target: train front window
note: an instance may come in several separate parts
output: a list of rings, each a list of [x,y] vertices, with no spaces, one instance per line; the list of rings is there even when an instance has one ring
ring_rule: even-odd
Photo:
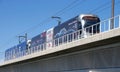
[[[86,16],[82,18],[84,19],[82,20],[85,20],[85,26],[83,27],[86,27],[97,23],[100,22],[99,18],[90,16]]]

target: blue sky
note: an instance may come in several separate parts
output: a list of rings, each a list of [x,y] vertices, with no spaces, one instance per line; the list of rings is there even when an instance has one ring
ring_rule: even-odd
[[[98,15],[102,21],[103,20],[109,18],[111,15],[111,7],[110,9],[111,4],[111,0],[0,0],[0,51],[2,56],[5,49],[7,49],[17,44],[18,44],[18,37],[16,36],[23,35],[25,34],[23,33],[28,33],[28,39],[32,38],[33,36],[37,35],[43,31],[48,29],[52,27],[57,25],[57,21],[50,18],[52,16],[59,16],[62,18],[62,22],[63,22],[79,14],[91,13],[94,14]],[[114,0],[116,1],[115,10],[115,15],[116,15],[120,14],[120,8],[119,10],[120,5],[120,1],[118,0]],[[64,11],[61,11],[62,10]]]

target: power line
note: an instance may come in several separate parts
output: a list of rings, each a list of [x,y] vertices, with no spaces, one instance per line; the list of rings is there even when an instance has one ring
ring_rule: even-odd
[[[78,0],[74,0],[73,2],[68,5],[67,6],[56,13],[53,15],[59,15],[65,11],[66,9],[70,7],[74,4],[78,2]]]
[[[110,4],[110,2],[107,2],[103,4],[94,9],[90,10],[90,12],[88,13],[90,13],[100,10],[102,7],[103,9],[103,5],[104,7]]]
[[[35,29],[36,29],[42,25],[43,25],[50,22],[51,20],[49,16],[48,18],[44,20],[38,24],[30,28],[29,28],[22,32],[17,35],[19,35],[23,33],[30,33]]]
[[[98,13],[101,12],[106,9],[110,8],[110,5],[108,6],[108,5],[101,8],[98,10],[94,11],[94,13]]]
[[[81,1],[79,1],[77,0],[77,2],[74,3],[74,2],[71,5],[69,5],[69,7],[64,10],[64,11],[62,11],[58,15],[62,15],[65,14],[65,12],[69,11],[69,10],[72,10],[73,8],[77,7],[77,6],[82,5],[82,3],[84,3],[86,0],[81,0]],[[66,10],[66,11],[65,10]]]
[[[103,4],[94,9],[89,12],[90,13],[94,13],[92,12],[96,13],[99,13],[106,10],[107,8],[108,10],[111,6],[111,2],[107,2]],[[120,1],[116,2],[115,1],[115,6],[119,4],[120,2]]]

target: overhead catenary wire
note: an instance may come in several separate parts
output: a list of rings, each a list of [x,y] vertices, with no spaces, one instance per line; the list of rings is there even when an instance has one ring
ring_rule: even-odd
[[[94,13],[98,13],[101,12],[106,9],[110,8],[110,5],[107,5],[103,7],[98,10],[94,11]]]
[[[111,1],[107,2],[99,6],[94,9],[90,10],[89,13],[95,12],[101,9],[101,7],[102,9],[104,5],[104,7],[110,5],[110,2]]]
[[[82,5],[82,3],[83,3],[87,0],[76,0],[74,1],[67,6],[56,13],[53,15],[59,15],[57,16],[64,14],[66,13],[64,12],[66,12],[77,6]]]
[[[68,5],[64,8],[55,13],[54,15],[59,15],[65,11],[66,9],[70,7],[74,4],[78,2],[78,0],[74,0],[73,2]]]
[[[107,9],[111,8],[111,6],[110,2],[107,2],[94,9],[89,12],[90,13],[99,13],[106,10]],[[117,6],[120,2],[120,1],[116,1],[118,2],[115,2],[115,6]]]

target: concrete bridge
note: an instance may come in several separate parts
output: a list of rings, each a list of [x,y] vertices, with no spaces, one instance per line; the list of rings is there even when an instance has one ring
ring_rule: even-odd
[[[111,19],[106,20],[100,23],[101,30],[100,33],[98,33],[90,35],[86,38],[79,38],[66,43],[60,44],[58,45],[60,46],[55,46],[51,48],[48,48],[42,51],[38,51],[24,56],[22,57],[7,61],[4,62],[0,64],[0,72],[120,72],[120,16],[117,16],[113,19],[115,20],[114,27],[113,29],[110,29],[110,25]],[[105,25],[106,27],[103,26]]]

